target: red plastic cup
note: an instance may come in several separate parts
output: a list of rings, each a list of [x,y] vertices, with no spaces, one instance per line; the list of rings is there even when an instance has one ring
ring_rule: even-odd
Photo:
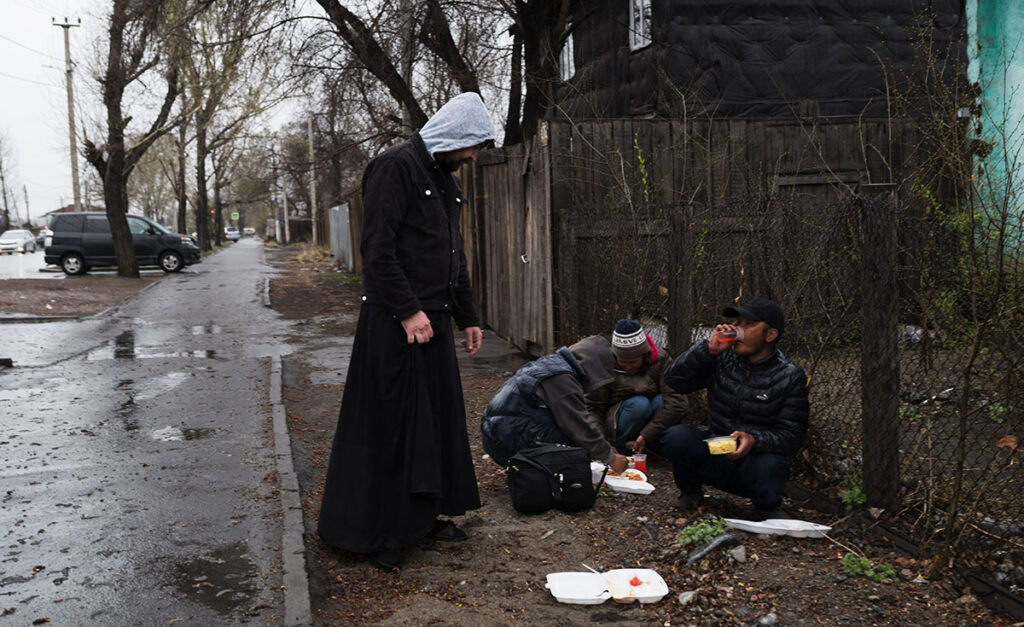
[[[640,454],[634,454],[632,457],[634,464],[635,469],[646,474],[646,454],[638,453]]]
[[[740,327],[735,327],[734,329],[721,332],[718,335],[718,341],[724,344],[732,344],[738,340],[742,340],[744,336],[743,329]]]

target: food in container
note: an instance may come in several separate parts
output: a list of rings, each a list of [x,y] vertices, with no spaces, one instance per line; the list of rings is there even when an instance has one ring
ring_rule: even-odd
[[[710,452],[713,455],[719,455],[733,453],[737,448],[737,442],[736,438],[725,436],[704,439],[707,444]]]
[[[620,603],[639,602],[643,604],[659,602],[668,594],[668,587],[662,577],[654,570],[630,568],[611,570],[603,573],[565,572],[548,574],[546,586],[558,602],[585,605],[594,605],[602,603],[610,597]]]

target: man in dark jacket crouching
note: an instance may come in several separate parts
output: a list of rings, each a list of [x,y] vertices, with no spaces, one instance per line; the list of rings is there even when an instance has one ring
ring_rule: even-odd
[[[788,458],[801,447],[807,429],[809,409],[806,377],[802,369],[790,361],[775,346],[784,329],[784,318],[780,307],[770,300],[758,297],[739,307],[727,307],[722,314],[736,323],[717,325],[710,339],[697,343],[673,363],[665,377],[665,384],[684,394],[707,388],[709,414],[707,425],[697,428],[686,425],[673,426],[665,434],[662,445],[666,456],[673,464],[674,479],[681,492],[676,504],[681,510],[696,509],[702,500],[702,485],[706,484],[750,499],[762,518],[790,518],[781,508],[782,491],[789,474]],[[704,439],[725,435],[736,440],[736,450],[730,453],[713,455]]]
[[[608,464],[618,473],[627,468],[627,459],[605,439],[601,426],[601,418],[587,409],[585,395],[613,381],[614,358],[608,340],[600,336],[590,336],[568,347],[563,347],[521,367],[496,393],[485,410],[481,425],[482,446],[496,463],[506,467],[510,458],[521,449],[540,443],[575,445],[586,449],[593,460]]]

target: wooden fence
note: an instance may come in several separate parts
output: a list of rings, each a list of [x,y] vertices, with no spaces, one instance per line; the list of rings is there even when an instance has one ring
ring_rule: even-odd
[[[714,322],[723,304],[756,294],[770,295],[799,317],[802,304],[810,317],[826,302],[807,303],[809,271],[842,261],[844,249],[853,245],[848,218],[856,213],[851,204],[859,183],[891,183],[911,161],[913,142],[906,122],[847,119],[815,122],[742,120],[710,121],[626,120],[545,123],[533,143],[485,152],[474,169],[464,173],[467,196],[474,204],[464,223],[464,234],[482,314],[487,325],[525,351],[538,355],[592,333],[607,333],[617,318],[632,316],[668,326],[671,350],[688,346],[692,326]],[[843,284],[827,288],[841,292]]]

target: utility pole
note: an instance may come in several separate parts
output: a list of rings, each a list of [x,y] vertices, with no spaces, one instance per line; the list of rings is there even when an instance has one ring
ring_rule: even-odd
[[[25,201],[26,217],[26,221],[31,222],[31,216],[29,204],[29,198],[27,190],[27,186],[23,184],[23,192]]]
[[[80,26],[80,17],[77,24],[71,24],[65,16],[65,23],[56,23],[54,18],[52,18],[53,25],[64,28],[64,36],[66,71],[66,86],[68,106],[69,133],[73,191],[75,211],[82,211],[81,199],[79,188],[79,180],[74,112],[73,89],[73,71],[70,53],[70,47],[69,32],[71,27]]]
[[[281,161],[282,195],[284,219],[284,226],[285,244],[290,243],[289,210],[288,206],[287,185],[287,174],[285,168],[285,148],[284,139],[282,138],[280,143]]]
[[[314,246],[318,244],[318,224],[315,169],[313,135],[313,128],[312,121],[314,116],[310,113],[307,120],[307,125],[309,144],[309,152],[310,168],[309,172],[310,182],[310,193],[312,228],[312,238]]]

